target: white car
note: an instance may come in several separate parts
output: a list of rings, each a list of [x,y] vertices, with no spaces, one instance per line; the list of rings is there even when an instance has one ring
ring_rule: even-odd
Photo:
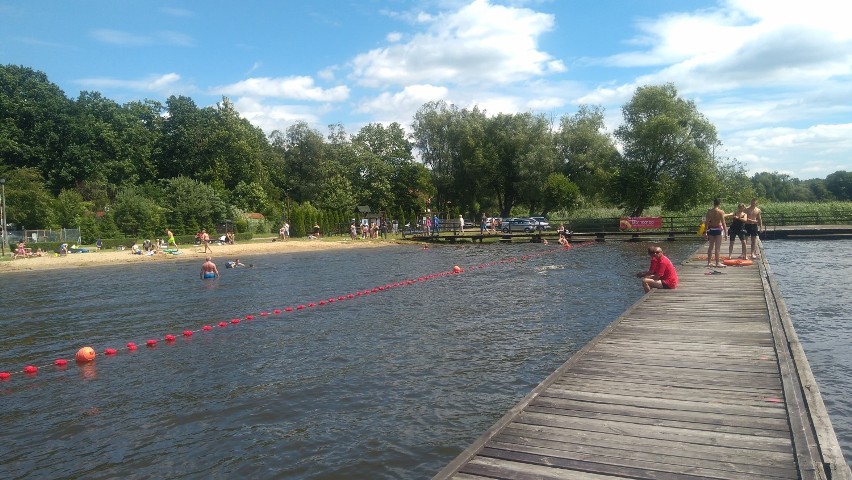
[[[533,217],[529,217],[533,220],[537,221],[541,230],[548,230],[552,227],[551,226],[546,218],[547,217],[539,216],[535,216]]]

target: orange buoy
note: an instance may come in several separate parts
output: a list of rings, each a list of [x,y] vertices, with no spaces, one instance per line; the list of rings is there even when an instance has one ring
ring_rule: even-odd
[[[753,265],[753,261],[748,259],[725,259],[722,263],[728,266],[748,266]]]
[[[457,265],[456,264],[453,268],[453,272],[456,273],[461,273],[463,271],[461,267]]]
[[[86,363],[91,361],[95,359],[96,353],[94,349],[90,347],[84,347],[79,349],[75,356],[76,363]]]

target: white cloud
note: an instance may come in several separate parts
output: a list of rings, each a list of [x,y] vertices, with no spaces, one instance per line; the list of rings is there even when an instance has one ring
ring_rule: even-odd
[[[357,56],[352,60],[353,74],[360,84],[373,87],[391,85],[407,85],[423,83],[452,83],[465,85],[481,83],[504,84],[564,71],[562,62],[539,50],[537,44],[538,37],[554,27],[554,16],[527,9],[493,5],[487,0],[476,0],[457,11],[432,15],[421,12],[416,19],[428,27],[426,32],[414,35],[410,41],[372,50]]]
[[[255,98],[247,97],[242,97],[233,102],[234,108],[245,118],[268,134],[275,130],[285,131],[290,126],[299,121],[303,121],[315,127],[322,125],[321,116],[326,110],[315,106],[295,105],[265,104]]]
[[[163,45],[187,47],[191,47],[195,45],[193,38],[183,33],[171,31],[160,31],[149,34],[137,34],[124,31],[108,29],[97,29],[90,32],[90,36],[99,42],[122,46],[142,46]]]
[[[777,171],[787,174],[795,169],[798,173],[793,175],[802,178],[824,177],[838,170],[850,170],[852,163],[848,153],[852,150],[852,123],[820,124],[797,129],[789,127],[760,128],[730,132],[729,155],[749,164],[751,173],[762,171]]]
[[[347,99],[350,91],[348,87],[341,85],[326,89],[316,86],[313,78],[306,76],[290,76],[292,77],[274,78],[263,77],[247,79],[236,83],[212,88],[215,93],[226,95],[240,95],[254,97],[270,97],[325,102],[339,102]]]
[[[357,112],[376,114],[380,116],[396,118],[398,123],[407,123],[413,118],[413,114],[425,103],[432,101],[445,100],[449,89],[444,87],[425,84],[423,85],[411,85],[396,93],[384,92],[372,99],[361,102],[358,106]]]
[[[673,81],[681,88],[699,91],[722,91],[735,88],[797,85],[852,75],[852,31],[836,9],[845,8],[835,2],[818,0],[812,2],[749,0],[731,0],[717,9],[685,14],[672,14],[638,24],[642,34],[632,42],[646,48],[614,55],[604,60],[606,64],[619,67],[662,66],[662,70],[645,78],[650,83]]]
[[[167,96],[179,91],[183,93],[187,93],[195,89],[192,85],[181,84],[181,76],[176,73],[169,73],[161,75],[150,76],[143,79],[131,80],[126,80],[107,78],[85,78],[75,81],[79,84],[88,89],[126,89],[145,92],[155,92]]]

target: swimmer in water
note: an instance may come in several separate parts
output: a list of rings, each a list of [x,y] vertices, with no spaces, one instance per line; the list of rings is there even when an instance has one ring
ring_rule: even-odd
[[[211,261],[211,257],[207,255],[206,260],[201,267],[200,278],[203,279],[213,279],[219,277],[219,272],[215,264]]]

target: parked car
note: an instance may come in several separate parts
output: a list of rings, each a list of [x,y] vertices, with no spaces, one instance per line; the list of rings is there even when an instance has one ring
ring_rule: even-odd
[[[552,227],[551,226],[546,218],[547,217],[539,216],[534,216],[530,218],[538,222],[539,228],[541,230],[548,230]]]
[[[538,222],[529,218],[512,218],[503,220],[502,231],[504,233],[518,232],[522,231],[528,233],[536,232],[538,226]]]

